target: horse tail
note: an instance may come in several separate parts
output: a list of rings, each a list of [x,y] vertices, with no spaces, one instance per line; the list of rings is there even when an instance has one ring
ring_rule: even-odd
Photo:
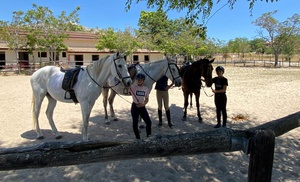
[[[32,114],[33,128],[35,128],[37,123],[35,115],[35,98],[33,94],[32,97],[32,101],[31,105],[32,109]]]

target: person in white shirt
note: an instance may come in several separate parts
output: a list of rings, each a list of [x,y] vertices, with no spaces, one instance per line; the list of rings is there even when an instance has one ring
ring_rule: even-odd
[[[146,124],[146,131],[147,137],[151,136],[151,128],[152,122],[150,118],[147,110],[145,106],[148,103],[149,99],[149,88],[143,85],[146,76],[140,73],[136,75],[136,78],[137,84],[132,84],[128,90],[132,96],[133,100],[133,102],[131,108],[131,112],[133,124],[133,130],[136,137],[136,139],[140,139],[139,129],[138,128],[138,124],[139,116],[141,116],[141,117]]]

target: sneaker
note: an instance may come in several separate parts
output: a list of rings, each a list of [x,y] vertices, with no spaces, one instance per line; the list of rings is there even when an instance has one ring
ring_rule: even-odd
[[[220,128],[220,126],[222,125],[218,124],[213,127],[215,128]]]

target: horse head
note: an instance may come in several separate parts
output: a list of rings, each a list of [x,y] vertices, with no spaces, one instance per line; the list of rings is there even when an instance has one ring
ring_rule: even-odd
[[[178,87],[182,85],[182,81],[179,69],[175,61],[170,59],[168,59],[168,71],[166,72],[166,76],[171,79],[174,84]]]
[[[201,75],[204,79],[204,83],[205,82],[207,87],[211,87],[212,85],[212,76],[213,68],[212,64],[214,61],[214,59],[210,60],[208,58],[205,58],[201,59]]]
[[[113,58],[114,66],[112,70],[112,74],[124,84],[124,86],[128,87],[132,84],[132,80],[128,71],[125,58],[125,55],[126,54],[117,52],[118,53],[113,54]]]

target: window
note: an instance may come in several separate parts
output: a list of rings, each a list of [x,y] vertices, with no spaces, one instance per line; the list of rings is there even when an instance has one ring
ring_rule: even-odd
[[[145,62],[149,62],[149,55],[144,55],[144,60]]]
[[[46,59],[47,55],[47,52],[38,52],[38,57],[45,57]]]
[[[139,62],[139,56],[137,55],[133,55],[133,62],[135,63]]]
[[[99,60],[99,55],[92,55],[92,61],[96,61]]]
[[[66,52],[62,52],[62,57],[65,58],[66,56]]]

